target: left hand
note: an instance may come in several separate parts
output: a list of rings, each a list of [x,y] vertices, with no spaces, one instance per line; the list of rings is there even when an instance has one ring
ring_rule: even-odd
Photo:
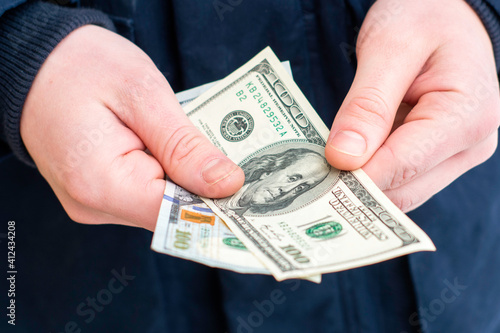
[[[327,160],[336,168],[350,170],[362,168],[397,206],[406,212],[416,208],[468,170],[488,159],[497,148],[497,132],[500,122],[500,102],[498,82],[491,41],[481,21],[474,11],[463,0],[409,0],[405,1],[379,0],[371,8],[360,31],[357,46],[358,67],[354,81],[334,121],[326,151]]]

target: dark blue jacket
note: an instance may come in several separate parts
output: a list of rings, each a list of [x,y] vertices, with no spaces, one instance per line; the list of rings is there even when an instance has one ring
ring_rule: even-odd
[[[7,221],[16,222],[16,327],[9,326],[3,314],[0,326],[8,332],[109,332],[417,332],[500,332],[500,251],[497,244],[500,237],[500,153],[496,153],[489,161],[465,174],[409,216],[430,235],[438,249],[437,253],[420,253],[363,268],[325,275],[321,285],[295,280],[278,283],[268,276],[245,275],[214,269],[152,252],[150,248],[151,232],[119,226],[88,226],[71,222],[48,185],[35,169],[20,161],[30,162],[18,134],[19,112],[32,80],[51,47],[77,26],[91,22],[111,28],[110,17],[117,31],[133,41],[149,54],[176,92],[224,77],[269,44],[280,58],[290,60],[294,78],[329,127],[353,79],[356,66],[354,48],[357,32],[371,4],[372,0],[217,0],[213,1],[161,0],[138,1],[126,0],[57,0],[68,7],[81,5],[98,9],[107,14],[34,5],[23,6],[24,0],[0,0],[0,48],[0,114],[2,118],[1,134],[4,139],[0,156],[0,233],[7,233]],[[485,23],[494,44],[498,60],[500,0],[469,0]],[[47,47],[30,49],[28,42],[47,38]],[[0,234],[0,249],[7,251],[7,239]],[[29,20],[32,26],[21,25]]]

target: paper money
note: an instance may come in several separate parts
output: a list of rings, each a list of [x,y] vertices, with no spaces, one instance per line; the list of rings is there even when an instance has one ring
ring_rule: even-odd
[[[212,267],[230,270],[241,273],[264,274],[271,274],[269,270],[265,267],[259,261],[228,228],[220,218],[214,214],[210,208],[197,196],[168,180],[165,190],[152,243],[152,247],[155,251],[197,262]],[[182,107],[216,84],[216,81],[175,94]],[[317,283],[321,282],[321,275],[303,278]],[[289,62],[285,60],[282,64],[286,71],[291,75],[291,68]]]
[[[271,50],[267,48],[246,64],[183,108],[195,126],[203,133],[222,151],[245,171],[246,180],[243,188],[232,197],[217,200],[203,199],[216,214],[222,218],[236,236],[271,272],[279,280],[338,271],[374,263],[418,251],[434,251],[435,247],[427,235],[392,203],[361,170],[350,172],[337,170],[329,166],[324,157],[324,148],[329,131]]]
[[[220,81],[214,81],[197,87],[182,91],[183,92],[176,93],[176,96],[181,106],[183,107],[217,84]],[[289,61],[283,61],[281,63],[286,72],[293,78],[293,72],[292,74],[291,66]]]
[[[225,268],[242,273],[250,273],[271,274],[243,244],[212,211],[200,198],[168,180],[167,182],[152,247],[160,252],[195,261],[211,267]]]
[[[270,275],[270,271],[259,261],[229,229],[224,223],[200,198],[167,179],[167,183],[153,239],[152,247],[155,251],[190,260],[212,267],[230,270],[241,273],[263,274]],[[321,274],[303,278],[317,283],[321,282]]]

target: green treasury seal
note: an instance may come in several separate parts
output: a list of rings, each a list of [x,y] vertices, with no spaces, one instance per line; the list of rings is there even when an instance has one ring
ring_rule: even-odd
[[[231,112],[224,117],[221,124],[220,129],[222,135],[225,140],[232,142],[236,142],[241,141],[247,138],[252,132],[254,128],[254,120],[248,112],[240,110],[236,110]]]
[[[247,250],[247,248],[245,246],[238,238],[234,237],[226,237],[228,238],[223,238],[223,243],[230,247],[241,250]]]
[[[331,221],[333,222],[325,222],[317,224],[307,229],[305,232],[307,236],[320,240],[324,240],[328,239],[333,238],[339,235],[343,229],[341,224],[337,222]]]

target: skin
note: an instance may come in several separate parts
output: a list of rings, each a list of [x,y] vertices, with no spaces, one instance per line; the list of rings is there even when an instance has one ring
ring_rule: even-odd
[[[191,192],[207,197],[223,197],[235,193],[243,184],[244,174],[193,127],[182,111],[168,83],[149,58],[138,48],[118,35],[95,26],[84,26],[71,33],[53,50],[37,75],[24,106],[21,121],[21,136],[34,161],[69,215],[74,221],[91,224],[112,223],[154,229],[165,184],[164,174]],[[500,121],[498,83],[490,39],[476,13],[462,0],[378,0],[371,8],[361,28],[357,47],[358,69],[352,86],[336,117],[325,153],[330,164],[341,169],[363,169],[397,206],[407,211],[417,207],[466,171],[488,159],[496,149],[498,128]],[[463,107],[470,101],[474,102],[469,110]],[[410,108],[399,108],[402,102]],[[152,155],[144,152],[147,147]]]
[[[289,199],[291,197],[296,197],[319,183],[326,177],[330,170],[322,157],[315,154],[309,154],[285,168],[274,172],[262,175],[258,181],[251,183],[243,194],[239,201],[240,206],[245,207],[274,205],[277,202]]]
[[[21,135],[26,146],[41,173],[49,183],[68,214],[74,221],[91,224],[113,223],[141,227],[154,231],[165,185],[164,174],[191,192],[210,197],[225,197],[237,191],[243,185],[244,173],[199,132],[184,114],[169,84],[146,54],[127,40],[114,33],[98,27],[89,25],[76,30],[61,42],[49,56],[36,77],[24,107],[21,120]],[[152,155],[144,152],[147,147]]]
[[[397,206],[407,212],[419,206],[465,172],[488,159],[496,151],[498,127],[500,122],[500,104],[498,82],[491,42],[482,23],[475,13],[463,0],[408,0],[404,1],[378,0],[371,8],[360,30],[357,47],[358,68],[354,81],[334,121],[325,154],[329,162],[337,168],[350,170],[362,168]]]

